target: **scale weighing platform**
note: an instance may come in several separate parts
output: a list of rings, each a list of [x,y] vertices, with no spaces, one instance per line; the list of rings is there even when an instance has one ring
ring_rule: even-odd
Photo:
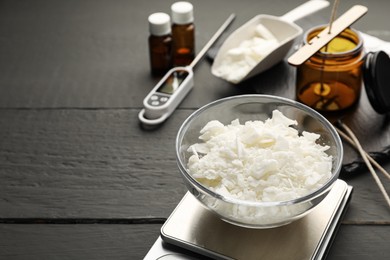
[[[337,180],[327,197],[306,216],[289,224],[280,227],[267,229],[253,229],[236,226],[223,221],[215,214],[204,208],[188,191],[181,201],[162,227],[160,235],[143,260],[176,260],[225,259],[242,259],[246,260],[257,259],[275,260],[280,259],[298,260],[307,259],[323,259],[331,243],[350,198],[353,188],[341,180]]]

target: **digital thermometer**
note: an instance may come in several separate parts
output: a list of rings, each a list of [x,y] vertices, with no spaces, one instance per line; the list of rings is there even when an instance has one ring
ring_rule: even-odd
[[[141,122],[147,125],[158,125],[165,121],[172,113],[192,88],[194,84],[193,69],[196,64],[200,60],[215,41],[229,25],[236,16],[232,13],[230,16],[198,54],[189,66],[183,67],[177,67],[173,68],[163,77],[146,97],[143,101],[144,108],[141,110],[138,116]]]

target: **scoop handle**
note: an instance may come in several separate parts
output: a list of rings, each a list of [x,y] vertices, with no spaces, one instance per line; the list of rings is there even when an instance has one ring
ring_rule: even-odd
[[[325,0],[310,0],[297,7],[280,17],[283,20],[289,22],[294,22],[300,19],[318,11],[328,6],[329,2]]]

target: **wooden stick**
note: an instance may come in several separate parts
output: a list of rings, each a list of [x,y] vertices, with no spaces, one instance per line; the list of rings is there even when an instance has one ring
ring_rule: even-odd
[[[328,26],[321,31],[316,37],[312,38],[310,42],[302,47],[288,58],[288,63],[294,66],[299,66],[307,60],[338,35],[343,31],[350,26],[364,15],[366,14],[368,10],[367,7],[360,5],[355,5],[346,12],[336,20],[332,24],[332,30],[330,34]]]
[[[350,128],[340,121],[339,122],[340,126],[346,131],[349,136],[354,142],[357,147],[360,154],[366,164],[378,186],[384,197],[390,209],[390,199],[381,181],[377,175],[370,162],[367,157],[365,152],[361,146],[359,141],[354,134]]]
[[[390,175],[386,170],[366,152],[365,153],[367,157],[374,166],[386,177],[390,180]],[[351,138],[346,134],[342,131],[340,129],[336,128],[337,132],[339,133],[341,137],[350,143],[354,148],[358,150],[358,148]]]

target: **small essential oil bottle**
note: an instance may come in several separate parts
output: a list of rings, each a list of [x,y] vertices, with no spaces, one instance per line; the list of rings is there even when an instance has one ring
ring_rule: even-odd
[[[163,76],[168,70],[172,68],[172,52],[173,42],[170,18],[168,14],[159,12],[157,13],[151,14],[148,18],[150,35],[148,40],[149,46],[149,54],[150,58],[151,74],[154,76]]]
[[[174,3],[171,7],[172,25],[173,49],[173,66],[185,66],[191,63],[195,56],[195,29],[193,11],[193,6],[191,3],[182,1]]]

